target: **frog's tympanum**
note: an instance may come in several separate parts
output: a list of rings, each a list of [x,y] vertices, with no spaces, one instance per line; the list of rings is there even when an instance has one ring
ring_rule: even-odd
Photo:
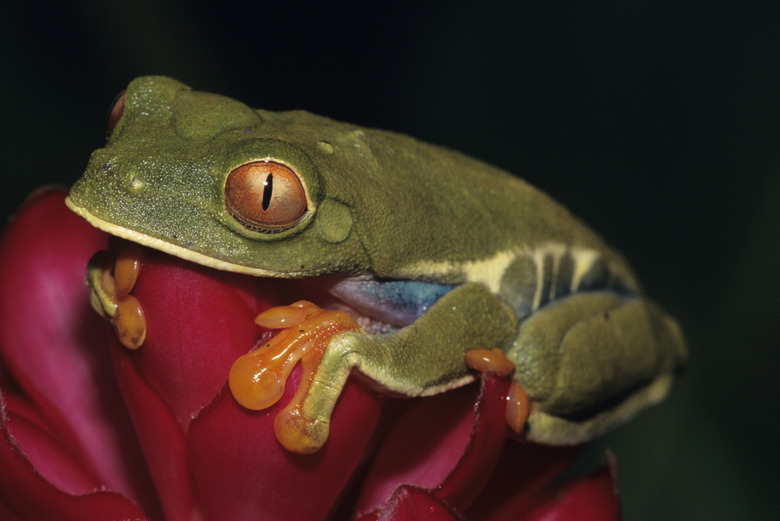
[[[116,236],[209,267],[311,288],[306,300],[280,303],[258,315],[257,322],[269,331],[255,348],[237,360],[228,376],[232,396],[247,409],[265,409],[280,399],[289,372],[300,362],[304,372],[295,397],[275,419],[276,438],[291,451],[310,454],[327,441],[331,413],[350,374],[381,392],[398,396],[426,396],[470,383],[480,371],[515,372],[507,420],[522,438],[549,444],[573,444],[590,440],[663,398],[687,354],[678,325],[646,296],[623,257],[552,199],[516,177],[461,154],[390,132],[357,127],[300,111],[274,112],[252,109],[230,98],[199,92],[165,77],[144,77],[133,81],[112,108],[107,145],[93,153],[86,173],[72,188],[66,204],[91,224]],[[113,258],[98,254],[87,269],[94,307],[111,319],[121,342],[130,349],[142,348],[146,329],[143,310],[131,293],[140,269],[133,250]]]

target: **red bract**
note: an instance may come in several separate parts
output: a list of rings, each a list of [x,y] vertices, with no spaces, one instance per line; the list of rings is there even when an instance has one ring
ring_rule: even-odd
[[[273,417],[294,392],[300,372],[294,371],[281,402],[264,411],[248,411],[235,401],[225,383],[232,361],[253,349],[263,332],[252,320],[261,310],[310,296],[277,282],[210,270],[146,249],[143,267],[133,293],[146,313],[148,332],[144,345],[135,352],[120,346],[108,324],[91,310],[84,280],[87,260],[97,251],[108,248],[108,237],[65,209],[63,190],[47,189],[33,195],[5,231],[0,252],[0,422],[0,518],[11,520],[109,520],[134,519],[163,521],[362,519],[366,520],[459,519],[563,519],[576,511],[575,518],[618,519],[612,474],[607,471],[549,489],[544,487],[572,460],[574,450],[505,442],[504,408],[508,380],[487,373],[476,385],[435,397],[391,403],[382,420],[382,398],[356,384],[348,383],[333,414],[329,442],[314,455],[294,455],[280,446],[273,433]]]

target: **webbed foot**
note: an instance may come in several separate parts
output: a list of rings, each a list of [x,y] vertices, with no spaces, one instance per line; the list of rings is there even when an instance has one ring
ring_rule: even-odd
[[[136,298],[130,294],[139,276],[142,264],[140,247],[128,244],[115,255],[108,251],[100,251],[89,260],[87,271],[87,283],[90,288],[90,298],[92,306],[98,313],[110,321],[121,344],[132,351],[143,345],[146,335],[146,322],[143,310]]]
[[[329,429],[329,417],[308,417],[302,412],[303,403],[309,392],[313,380],[330,340],[336,333],[362,330],[345,311],[326,311],[307,301],[300,301],[288,306],[277,306],[262,313],[254,320],[257,324],[269,329],[282,329],[279,333],[263,346],[237,359],[230,370],[229,383],[232,394],[241,405],[252,410],[266,409],[276,403],[282,396],[287,379],[294,366],[300,361],[303,373],[294,397],[275,418],[274,428],[277,439],[284,447],[293,452],[304,454],[312,453],[322,447],[327,440]]]
[[[478,349],[467,351],[465,355],[465,362],[468,367],[481,373],[494,373],[502,377],[509,377],[515,372],[516,368],[501,349],[495,348],[491,350]],[[507,424],[516,434],[521,434],[530,413],[530,401],[525,391],[520,384],[513,379],[508,390],[505,416]]]

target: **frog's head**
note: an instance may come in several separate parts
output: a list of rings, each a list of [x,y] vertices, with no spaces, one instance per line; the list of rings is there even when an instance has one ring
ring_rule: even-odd
[[[134,80],[116,100],[110,114],[108,143],[93,153],[86,172],[72,188],[66,202],[70,208],[98,228],[110,234],[203,266],[255,277],[248,285],[280,286],[268,278],[302,280],[284,281],[286,294],[313,300],[324,306],[358,310],[364,328],[382,331],[411,323],[455,282],[445,272],[441,278],[429,277],[424,281],[390,280],[421,277],[398,276],[404,263],[418,263],[443,244],[459,244],[448,237],[444,229],[457,230],[447,198],[431,201],[430,190],[416,190],[418,184],[433,183],[392,169],[393,176],[378,167],[377,154],[395,155],[401,162],[409,159],[386,145],[388,139],[410,139],[379,132],[369,137],[359,128],[300,111],[281,113],[255,110],[223,96],[194,91],[180,82],[164,77],[144,77]],[[93,299],[101,300],[104,314],[114,316],[100,273],[114,268],[95,266],[90,272]]]
[[[333,273],[353,273],[365,271],[370,263],[356,231],[350,208],[333,196],[326,196],[321,169],[333,169],[333,145],[322,139],[338,125],[322,117],[313,123],[305,120],[316,117],[303,113],[274,114],[254,110],[229,98],[195,91],[174,80],[162,77],[145,77],[134,80],[113,105],[109,122],[109,138],[105,147],[93,152],[86,173],[71,189],[67,205],[93,225],[115,235],[203,265],[236,272],[262,276],[301,277]]]

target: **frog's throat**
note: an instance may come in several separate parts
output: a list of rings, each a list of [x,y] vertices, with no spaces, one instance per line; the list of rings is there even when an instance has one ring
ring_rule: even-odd
[[[167,241],[132,230],[101,219],[85,208],[77,205],[67,196],[64,203],[73,211],[87,221],[93,226],[112,235],[140,244],[197,264],[220,270],[254,276],[269,277],[288,277],[291,275],[268,270],[233,263],[212,257],[171,243]]]

